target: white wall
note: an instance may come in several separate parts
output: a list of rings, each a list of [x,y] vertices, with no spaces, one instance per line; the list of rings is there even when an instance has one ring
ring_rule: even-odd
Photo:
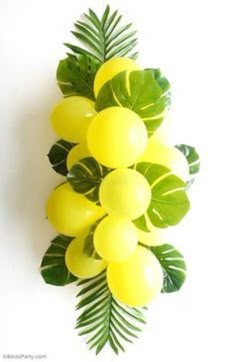
[[[140,64],[145,67],[161,67],[172,84],[173,96],[172,116],[174,121],[176,143],[185,142],[196,146],[201,154],[201,173],[191,192],[192,210],[183,223],[177,228],[174,240],[185,256],[188,266],[188,280],[179,294],[162,296],[150,309],[148,325],[139,340],[119,359],[123,361],[144,360],[166,362],[235,361],[235,254],[236,232],[235,191],[236,175],[235,171],[236,75],[235,36],[236,30],[234,0],[148,0],[144,1],[110,0],[111,8],[117,8],[139,29],[140,49]],[[83,339],[77,336],[73,328],[76,317],[75,302],[76,286],[58,288],[44,284],[38,270],[44,252],[55,233],[46,222],[44,214],[44,202],[51,189],[61,179],[50,168],[46,155],[55,138],[49,126],[48,115],[52,106],[61,96],[56,84],[55,75],[58,60],[64,56],[66,50],[61,43],[72,39],[69,33],[73,23],[89,6],[101,12],[107,1],[83,0],[19,0],[1,0],[0,5],[0,148],[0,195],[1,258],[0,269],[0,360],[3,353],[47,354],[48,362],[115,361],[115,357],[108,351],[96,358],[93,352],[88,352]]]

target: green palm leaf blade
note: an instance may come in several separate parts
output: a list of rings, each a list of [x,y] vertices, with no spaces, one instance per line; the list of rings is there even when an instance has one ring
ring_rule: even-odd
[[[102,349],[108,343],[114,352],[117,354],[121,351],[125,351],[123,344],[124,342],[128,342],[132,343],[132,338],[137,338],[137,334],[141,331],[140,325],[146,322],[142,308],[132,308],[119,303],[112,295],[107,284],[106,272],[102,272],[101,274],[94,278],[81,281],[77,284],[81,287],[81,289],[77,296],[82,297],[78,303],[76,309],[81,311],[77,319],[76,328],[80,330],[79,335],[88,335],[87,342],[90,349],[95,348],[97,355]]]
[[[163,288],[162,292],[169,293],[178,291],[182,286],[186,278],[186,265],[183,258],[182,254],[171,245],[169,244],[164,244],[159,246],[154,246],[150,248],[152,252],[158,259],[162,267],[164,275],[164,279]]]
[[[48,156],[51,165],[54,170],[58,173],[64,176],[66,176],[68,172],[67,166],[66,163],[67,156],[72,147],[76,146],[75,145],[74,143],[71,143],[61,139],[62,140],[57,141],[51,148],[47,156]]]
[[[74,190],[79,193],[84,194],[89,200],[94,202],[98,204],[99,202],[99,188],[101,183],[103,179],[110,171],[110,169],[100,164],[92,157],[87,157],[80,160],[72,167],[67,175],[67,179],[70,184]]]
[[[97,71],[100,65],[100,63],[97,59],[90,55],[86,54],[78,54],[77,56],[68,54],[70,55],[67,58],[60,61],[58,66],[57,73],[57,78],[58,84],[61,90],[65,97],[72,96],[83,96],[93,100],[95,99],[93,88],[94,79]]]
[[[190,207],[190,203],[187,194],[185,190],[186,184],[169,170],[169,169],[163,166],[147,162],[141,162],[136,165],[136,170],[145,176],[151,187],[152,196],[151,197],[151,202],[145,215],[134,221],[135,225],[143,231],[149,231],[148,223],[156,227],[164,228],[178,224],[186,214]]]
[[[64,44],[77,54],[82,54],[84,50],[85,55],[86,54],[92,55],[102,63],[114,57],[122,56],[133,57],[132,51],[135,49],[137,44],[136,31],[128,31],[132,26],[132,24],[122,25],[121,22],[122,16],[118,14],[118,11],[111,12],[108,4],[100,19],[93,10],[89,9],[88,13],[84,14],[82,21],[77,21],[75,24],[76,32],[72,30],[72,33],[78,40],[84,44],[85,48],[76,47],[68,43]]]
[[[63,286],[73,282],[78,279],[70,273],[66,266],[65,261],[65,253],[68,246],[73,238],[62,235],[60,235],[51,241],[51,244],[47,250],[43,258],[41,265],[41,274],[45,282],[52,285],[59,286]]]
[[[96,109],[98,112],[106,108],[114,106],[122,106],[130,109],[137,113],[143,120],[146,126],[149,135],[150,137],[160,125],[163,119],[164,113],[166,106],[166,91],[158,83],[154,76],[153,70],[145,70],[141,71],[132,71],[128,75],[126,71],[121,72],[114,77],[102,87],[98,94],[96,102]]]

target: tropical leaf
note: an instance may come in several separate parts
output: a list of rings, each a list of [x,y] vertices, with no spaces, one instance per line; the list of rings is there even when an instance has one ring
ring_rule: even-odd
[[[99,188],[101,183],[103,179],[110,171],[110,169],[100,164],[92,157],[87,157],[78,161],[78,163],[72,167],[67,175],[67,179],[70,184],[75,191],[79,193],[84,194],[89,200],[94,202],[98,204],[99,202]]]
[[[132,24],[128,24],[122,25],[121,22],[122,16],[118,14],[118,11],[111,12],[108,4],[101,18],[98,17],[93,10],[89,9],[88,14],[84,14],[84,18],[83,21],[78,21],[74,24],[77,31],[72,31],[72,34],[81,42],[85,45],[85,49],[66,43],[64,44],[76,54],[84,54],[92,56],[102,63],[114,57],[127,57],[135,59],[138,54],[135,50],[137,43],[136,31],[132,30]]]
[[[103,216],[103,217],[96,221],[90,228],[87,236],[85,237],[84,244],[83,252],[89,256],[89,257],[93,256],[96,259],[101,259],[101,258],[97,253],[95,250],[94,245],[93,238],[94,240],[94,233],[96,229],[96,228],[101,221],[105,216]]]
[[[95,75],[101,63],[97,59],[92,56],[85,54],[80,54],[76,56],[69,54],[67,58],[60,61],[58,66],[57,73],[57,78],[58,84],[61,90],[65,97],[77,95],[78,96],[83,96],[89,98],[94,101],[95,98],[93,88],[93,86]]]
[[[162,96],[165,96],[165,104],[168,109],[170,108],[171,103],[171,99],[170,84],[168,80],[162,74],[160,69],[147,68],[146,70],[151,70],[156,81],[160,87],[162,91]]]
[[[185,190],[186,184],[171,172],[171,170],[161,165],[145,162],[141,162],[136,165],[136,170],[145,176],[151,187],[152,196],[150,205],[145,215],[134,221],[135,225],[139,228],[145,231],[149,231],[149,227],[148,224],[150,223],[156,227],[165,228],[179,223],[189,210],[190,204]]]
[[[137,113],[144,121],[150,137],[160,125],[163,119],[166,102],[166,91],[164,91],[155,79],[153,70],[144,70],[142,71],[133,71],[129,73],[125,71],[119,73],[104,85],[99,92],[97,98],[95,107],[98,112],[106,108],[114,106],[120,106],[128,108]]]
[[[70,273],[67,268],[65,262],[65,253],[68,246],[73,238],[61,235],[60,235],[51,241],[51,244],[47,250],[43,258],[41,265],[41,274],[46,283],[58,286],[63,286],[73,282],[78,279]]]
[[[164,245],[150,247],[151,250],[156,257],[159,261],[162,267],[164,274],[164,279],[163,288],[162,292],[169,293],[178,291],[182,286],[185,280],[186,276],[186,265],[183,258],[182,254],[171,245],[169,244],[162,244]]]
[[[107,285],[106,272],[104,272],[92,279],[79,281],[78,285],[81,287],[81,291],[78,293],[77,297],[83,298],[77,303],[77,310],[81,310],[80,314],[77,320],[76,328],[80,329],[79,335],[88,335],[87,343],[88,343],[90,349],[95,348],[97,355],[108,342],[116,355],[120,351],[124,351],[123,341],[132,343],[132,338],[137,338],[137,334],[141,331],[140,325],[146,322],[145,320],[142,308],[132,308],[118,302],[112,295]]]
[[[188,162],[189,166],[189,173],[191,176],[190,180],[188,182],[188,186],[191,186],[195,179],[195,175],[199,172],[200,168],[200,160],[199,155],[195,148],[191,146],[184,144],[180,144],[175,146],[177,149],[181,151],[186,158]]]
[[[58,173],[64,176],[66,176],[68,171],[66,164],[66,159],[69,152],[71,148],[75,146],[75,144],[73,143],[68,142],[62,139],[58,141],[51,147],[51,148],[47,156],[49,156],[48,157],[53,169]]]

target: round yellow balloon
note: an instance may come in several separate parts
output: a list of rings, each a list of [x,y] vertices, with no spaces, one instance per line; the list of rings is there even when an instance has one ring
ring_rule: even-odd
[[[70,170],[80,159],[91,156],[91,154],[88,149],[87,143],[81,143],[75,146],[69,151],[66,162],[67,164],[67,169]]]
[[[102,164],[108,167],[113,168],[128,167],[135,163],[138,158],[142,155],[147,145],[147,131],[143,121],[141,119],[136,113],[129,109],[121,107],[110,107],[97,114],[93,119],[88,130],[88,148],[95,159]]]
[[[121,262],[109,263],[107,270],[107,278],[109,287],[114,297],[121,302],[132,307],[140,306],[144,306],[151,302],[161,290],[163,285],[163,273],[160,264],[154,255],[146,248],[138,246],[132,256],[124,261]]]
[[[126,219],[109,215],[101,221],[97,227],[94,234],[94,246],[97,252],[101,257],[107,261],[120,261],[128,258],[135,250],[138,242],[138,238],[135,226],[132,222]]]
[[[99,193],[99,199],[102,206],[107,213],[117,215],[132,220],[136,219],[145,213],[151,201],[151,189],[149,183],[143,175],[134,170],[126,168],[127,169],[118,169],[111,172],[104,178],[100,186]]]
[[[149,138],[148,145],[144,153],[141,157],[138,162],[150,162],[158,164],[165,166],[171,170],[174,174],[180,178],[185,182],[189,179],[189,166],[187,161],[185,157],[178,149],[173,146],[166,145],[160,142],[154,138]]]
[[[64,183],[53,190],[47,202],[46,207],[46,215],[49,221],[56,230],[60,233],[69,236],[76,236],[82,231],[86,228],[91,226],[93,223],[104,215],[103,209],[86,199],[85,196],[81,195],[73,190],[68,183]]]
[[[92,256],[89,256],[83,251],[85,238],[88,233],[88,229],[87,229],[74,239],[69,245],[66,251],[65,258],[66,265],[69,271],[74,275],[79,278],[92,278],[96,276],[102,272],[106,267],[106,262],[101,259],[96,259]]]
[[[111,79],[120,72],[125,71],[132,72],[130,71],[140,70],[140,68],[137,63],[133,60],[128,58],[112,58],[103,64],[99,69],[95,77],[94,84],[94,90],[95,96],[97,96],[99,92],[99,91],[105,83]]]
[[[76,143],[85,142],[88,128],[90,123],[96,112],[94,108],[94,102],[84,97],[80,96],[74,96],[65,98],[56,105],[53,110],[51,114],[51,124],[53,129],[57,135],[66,141]]]

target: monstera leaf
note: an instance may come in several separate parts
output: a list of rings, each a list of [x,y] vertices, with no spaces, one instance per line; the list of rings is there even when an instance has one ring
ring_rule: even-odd
[[[166,102],[165,90],[160,86],[155,78],[154,71],[152,70],[145,70],[143,71],[133,71],[129,73],[125,71],[118,74],[109,81],[101,88],[96,101],[96,109],[98,112],[106,108],[114,106],[120,106],[128,108],[137,113],[144,121],[150,137],[160,125],[163,119]]]
[[[80,159],[77,164],[72,167],[67,175],[67,179],[70,184],[75,191],[79,193],[84,194],[89,200],[99,204],[99,198],[98,194],[100,185],[103,179],[110,171],[110,169],[98,163],[95,159],[91,157]]]
[[[51,148],[48,154],[48,157],[53,169],[58,173],[64,176],[66,176],[67,172],[68,172],[66,162],[67,156],[72,147],[76,145],[74,144],[66,141],[61,139],[62,140],[57,141]]]
[[[73,282],[78,279],[70,273],[67,268],[65,262],[65,254],[66,250],[72,239],[72,238],[66,236],[60,235],[51,241],[51,244],[47,250],[43,258],[41,265],[41,274],[46,283],[58,286],[63,286]]]
[[[171,245],[169,244],[164,244],[159,246],[154,246],[150,248],[152,252],[158,259],[162,267],[164,275],[164,279],[163,288],[162,292],[169,293],[178,291],[182,286],[185,280],[186,276],[186,266],[182,254]]]
[[[199,155],[194,147],[184,144],[180,144],[175,146],[177,149],[181,151],[186,158],[188,162],[189,166],[189,173],[191,177],[188,183],[189,186],[193,183],[195,179],[195,175],[199,172],[200,168],[200,162]]]
[[[152,196],[150,205],[145,215],[142,216],[134,222],[137,227],[145,231],[149,231],[148,223],[150,223],[156,227],[165,228],[169,226],[175,225],[181,221],[181,220],[189,210],[190,204],[185,190],[186,184],[176,176],[167,168],[161,165],[145,162],[141,162],[136,165],[136,170],[142,174],[148,181],[151,187]]]
[[[162,91],[162,96],[165,96],[165,104],[168,109],[170,108],[171,101],[170,84],[168,80],[164,77],[159,69],[158,69],[149,68],[145,70],[149,70],[152,71],[154,77],[159,86],[161,87]]]
[[[93,88],[93,86],[95,75],[101,63],[92,56],[85,54],[81,54],[76,56],[70,54],[67,58],[60,61],[58,67],[57,72],[57,76],[58,84],[61,90],[65,97],[72,96],[83,96],[89,98],[94,101],[95,98]]]
[[[98,220],[91,226],[87,235],[85,238],[84,243],[83,251],[87,256],[92,257],[92,256],[96,259],[101,259],[101,258],[97,252],[95,251],[94,242],[94,234],[96,229],[98,225],[105,216],[104,216]]]

